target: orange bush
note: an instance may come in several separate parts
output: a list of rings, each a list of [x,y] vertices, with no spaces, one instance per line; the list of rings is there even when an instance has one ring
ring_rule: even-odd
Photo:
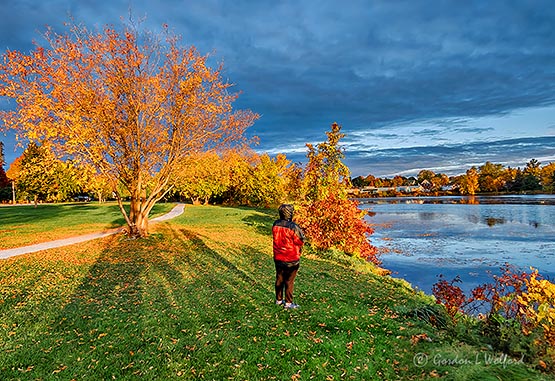
[[[359,209],[355,201],[340,198],[330,193],[325,199],[302,203],[296,215],[296,220],[303,229],[311,244],[318,249],[325,249],[336,248],[348,254],[363,257],[378,265],[377,249],[371,245],[367,235],[373,234],[373,230],[363,217],[367,213]]]

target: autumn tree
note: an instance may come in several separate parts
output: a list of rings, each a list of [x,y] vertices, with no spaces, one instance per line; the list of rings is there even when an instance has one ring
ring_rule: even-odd
[[[256,165],[257,159],[256,154],[249,152],[229,151],[224,154],[224,161],[228,167],[229,175],[228,182],[229,186],[224,195],[225,202],[228,203],[238,205],[250,205],[250,195],[255,192],[255,188],[259,185],[255,183],[254,179],[251,175],[252,168]]]
[[[399,187],[405,184],[405,180],[402,176],[398,175],[392,179],[392,186],[395,187]]]
[[[84,179],[79,170],[70,161],[62,162],[56,158],[47,145],[38,145],[34,143],[30,143],[23,153],[20,161],[14,162],[14,169],[9,173],[13,173],[16,186],[21,197],[32,199],[36,207],[38,201],[57,202],[70,201],[75,194],[79,193],[83,190]]]
[[[479,189],[479,180],[478,182],[479,177],[477,169],[474,166],[466,171],[465,175],[461,176],[459,180],[459,187],[461,194],[465,195],[469,195],[474,196]]]
[[[0,68],[0,95],[14,99],[17,105],[16,110],[4,111],[0,114],[6,128],[14,130],[32,140],[45,139],[57,148],[57,152],[92,166],[109,181],[132,236],[145,236],[148,232],[148,215],[152,208],[168,191],[179,164],[192,154],[219,147],[246,143],[244,132],[258,116],[249,111],[233,111],[232,104],[238,95],[230,92],[231,85],[223,80],[221,74],[222,67],[212,68],[207,64],[207,56],[202,55],[193,47],[180,47],[181,39],[165,29],[164,34],[140,33],[137,25],[123,25],[120,31],[110,26],[98,31],[90,31],[83,26],[69,25],[66,34],[57,34],[49,28],[45,34],[47,48],[37,45],[30,54],[9,50],[5,53]],[[130,194],[130,205],[127,211],[123,204],[120,184]]]
[[[503,179],[505,182],[505,186],[508,191],[515,191],[516,180],[518,175],[521,171],[519,168],[507,167],[504,171],[503,175]]]
[[[418,182],[428,181],[428,182],[432,183],[433,179],[436,175],[433,171],[424,169],[424,170],[419,171],[417,178],[418,178]]]
[[[351,178],[351,183],[353,187],[358,188],[362,188],[366,186],[367,186],[367,182],[366,182],[364,177],[362,176],[358,176],[354,178]]]
[[[552,162],[542,167],[541,172],[541,182],[543,187],[545,191],[552,193],[553,193],[555,184],[555,162]]]
[[[95,168],[90,165],[81,166],[82,180],[82,189],[84,193],[93,193],[100,204],[108,198],[108,197],[112,196],[112,189],[116,187],[110,184],[110,178],[108,178],[101,173],[97,172]]]
[[[349,168],[343,163],[344,153],[339,141],[345,136],[341,131],[341,127],[337,123],[333,123],[330,131],[326,132],[327,137],[327,141],[319,144],[315,147],[311,144],[306,144],[308,151],[307,155],[308,162],[306,166],[302,188],[304,198],[310,201],[324,199],[330,194],[336,195],[340,198],[345,198],[347,194],[347,190],[350,185]]]
[[[479,167],[479,187],[481,191],[486,192],[497,192],[505,186],[505,180],[503,176],[504,172],[503,164],[495,164],[488,161],[485,164]]]
[[[302,190],[303,168],[300,163],[291,163],[286,169],[284,174],[285,180],[285,191],[286,197],[285,197],[288,202],[293,202],[302,198]]]
[[[302,186],[302,198],[298,205],[297,221],[304,230],[312,245],[319,249],[326,249],[335,248],[348,254],[362,257],[377,263],[377,249],[369,242],[369,235],[374,232],[364,218],[366,212],[359,209],[356,201],[348,199],[347,191],[350,186],[348,167],[343,163],[344,153],[339,143],[344,136],[341,132],[341,126],[334,122],[326,134],[328,138],[326,142],[320,143],[315,148],[312,144],[307,144],[308,151],[307,156],[308,162],[305,168]]]
[[[375,182],[379,179],[376,179],[373,175],[369,174],[364,180],[366,182],[366,186],[372,186],[370,187],[377,186]]]
[[[30,143],[23,153],[16,181],[16,185],[22,196],[33,200],[36,208],[38,201],[46,201],[54,191],[55,177],[55,171],[57,163],[53,155],[45,145],[40,146],[34,143]]]
[[[204,152],[191,156],[184,162],[180,172],[175,179],[175,192],[181,196],[186,198],[190,198],[193,204],[208,203],[212,198],[222,195],[227,189],[229,185],[229,169],[227,165],[217,153],[213,152]]]
[[[297,167],[293,165],[282,153],[273,158],[266,154],[261,155],[251,152],[228,152],[224,157],[225,165],[229,167],[229,186],[224,195],[225,201],[235,204],[268,207],[289,200],[293,200],[300,187]]]
[[[288,195],[287,188],[288,181],[292,179],[288,177],[290,162],[284,154],[278,154],[275,158],[271,158],[267,153],[259,156],[258,162],[253,169],[252,176],[258,185],[252,195],[252,204],[254,205],[267,207],[278,204],[285,201]]]
[[[8,186],[9,184],[9,180],[4,169],[5,161],[4,150],[4,146],[3,142],[0,142],[0,188],[3,188]]]

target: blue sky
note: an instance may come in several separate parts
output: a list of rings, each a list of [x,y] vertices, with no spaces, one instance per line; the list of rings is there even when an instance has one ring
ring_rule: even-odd
[[[317,143],[326,139],[325,132],[334,121],[343,126],[346,159],[353,176],[372,174],[376,176],[415,175],[423,168],[453,175],[487,161],[518,167],[535,158],[544,164],[555,161],[555,11],[551,0],[427,1],[421,0],[399,1],[341,1],[323,0],[283,1],[168,0],[164,1],[115,0],[105,1],[83,0],[0,0],[3,16],[0,28],[0,53],[7,48],[28,51],[48,25],[59,31],[70,16],[89,27],[120,23],[120,17],[128,18],[130,9],[136,18],[145,18],[144,28],[158,32],[164,23],[183,37],[184,45],[194,45],[203,53],[211,53],[214,62],[224,62],[225,76],[242,93],[235,105],[258,113],[262,116],[248,132],[261,140],[256,151],[274,154],[282,152],[295,162],[304,161],[306,152],[305,143]],[[13,137],[0,135],[8,164],[22,152],[14,149]],[[0,107],[6,107],[6,101],[0,101]]]

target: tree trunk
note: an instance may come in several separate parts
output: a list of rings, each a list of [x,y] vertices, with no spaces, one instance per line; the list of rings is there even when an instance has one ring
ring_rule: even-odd
[[[127,223],[128,227],[128,235],[133,238],[148,237],[149,218],[148,217],[154,205],[168,193],[172,188],[171,186],[162,193],[162,187],[167,184],[164,183],[147,198],[145,190],[133,192],[130,201],[130,206],[129,213],[126,212],[120,195],[117,190],[113,190],[113,193],[117,199],[119,208]]]
[[[120,211],[124,217],[128,226],[128,235],[133,238],[148,237],[148,215],[152,207],[146,207],[142,208],[141,199],[137,197],[131,197],[130,209],[129,213],[126,212],[121,198],[118,192],[114,192],[117,199]]]
[[[143,203],[147,202],[140,197],[131,197],[130,209],[128,225],[129,225],[129,235],[136,238],[148,236],[148,215],[150,211]]]

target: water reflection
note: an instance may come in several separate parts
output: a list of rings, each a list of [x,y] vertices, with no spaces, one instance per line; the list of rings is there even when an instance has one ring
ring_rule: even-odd
[[[496,225],[505,224],[506,222],[506,218],[502,217],[494,217],[484,216],[473,214],[468,214],[467,217],[468,221],[474,224],[481,224],[483,223],[491,227],[495,226]]]
[[[555,278],[555,205],[548,203],[540,203],[533,196],[531,204],[526,204],[523,197],[518,197],[518,203],[512,205],[505,202],[501,204],[487,203],[463,203],[445,202],[401,203],[391,204],[385,202],[361,205],[372,212],[373,216],[366,217],[369,222],[374,225],[375,232],[370,240],[385,253],[381,257],[384,266],[426,292],[431,292],[432,284],[436,282],[438,274],[460,276],[467,286],[483,283],[491,280],[488,270],[494,273],[507,262],[529,272],[529,266],[536,268],[546,277]]]
[[[506,222],[504,218],[487,217],[485,220],[486,224],[491,227],[499,224],[503,224]]]
[[[424,212],[419,212],[418,215],[420,220],[424,220],[428,221],[436,219],[434,218],[441,216],[436,213]]]

